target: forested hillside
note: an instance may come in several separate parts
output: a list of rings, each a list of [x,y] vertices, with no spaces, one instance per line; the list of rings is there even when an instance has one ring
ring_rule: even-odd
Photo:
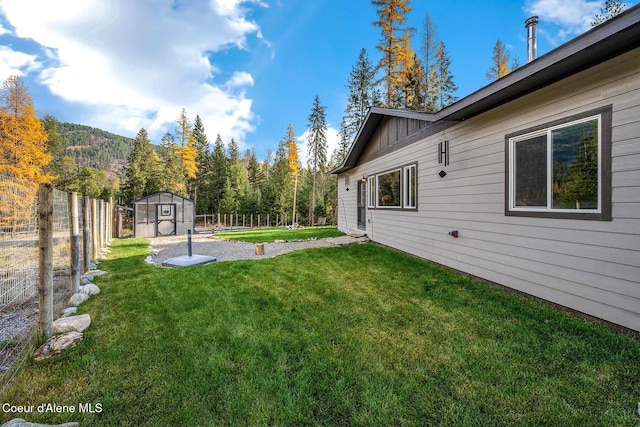
[[[100,129],[78,124],[66,123],[59,123],[57,129],[62,141],[63,155],[75,158],[78,168],[90,167],[105,171],[112,178],[121,176],[126,165],[127,159],[133,146],[133,139],[114,134]]]

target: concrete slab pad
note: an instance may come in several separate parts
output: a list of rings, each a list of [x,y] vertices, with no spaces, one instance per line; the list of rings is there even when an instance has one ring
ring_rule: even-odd
[[[168,259],[166,261],[162,262],[162,266],[169,267],[176,267],[197,265],[201,265],[216,261],[217,258],[209,256],[193,254],[192,256],[185,255]]]

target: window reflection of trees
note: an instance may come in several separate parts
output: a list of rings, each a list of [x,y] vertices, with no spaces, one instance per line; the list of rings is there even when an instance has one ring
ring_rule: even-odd
[[[384,174],[378,176],[378,206],[395,207],[400,207],[400,183],[401,179],[400,170],[396,170],[391,172]]]

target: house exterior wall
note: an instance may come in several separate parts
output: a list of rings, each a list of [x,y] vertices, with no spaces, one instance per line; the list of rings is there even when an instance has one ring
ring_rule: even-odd
[[[356,228],[356,180],[417,161],[418,210],[367,209],[366,233],[371,240],[634,330],[640,330],[640,48],[451,127],[444,131],[357,166],[338,177],[339,201],[338,227],[347,232]],[[612,221],[505,216],[505,136],[513,133],[610,105],[612,110]],[[450,143],[450,166],[438,165],[438,143],[446,139]],[[459,238],[448,235],[451,230],[459,230]],[[448,174],[443,179],[438,174],[442,169]],[[345,174],[350,176],[350,185],[345,184]]]

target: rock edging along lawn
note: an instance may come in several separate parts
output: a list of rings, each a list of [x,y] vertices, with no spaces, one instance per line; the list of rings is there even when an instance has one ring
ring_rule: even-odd
[[[63,310],[63,316],[53,322],[53,335],[42,345],[34,352],[34,360],[40,361],[61,353],[65,350],[74,346],[83,339],[83,333],[91,324],[90,314],[74,315],[77,310],[77,306],[89,299],[91,295],[96,295],[100,293],[99,287],[92,283],[93,277],[105,275],[105,271],[93,269],[82,275],[82,280],[84,284],[80,286],[80,291],[72,295],[69,301],[70,307]]]

